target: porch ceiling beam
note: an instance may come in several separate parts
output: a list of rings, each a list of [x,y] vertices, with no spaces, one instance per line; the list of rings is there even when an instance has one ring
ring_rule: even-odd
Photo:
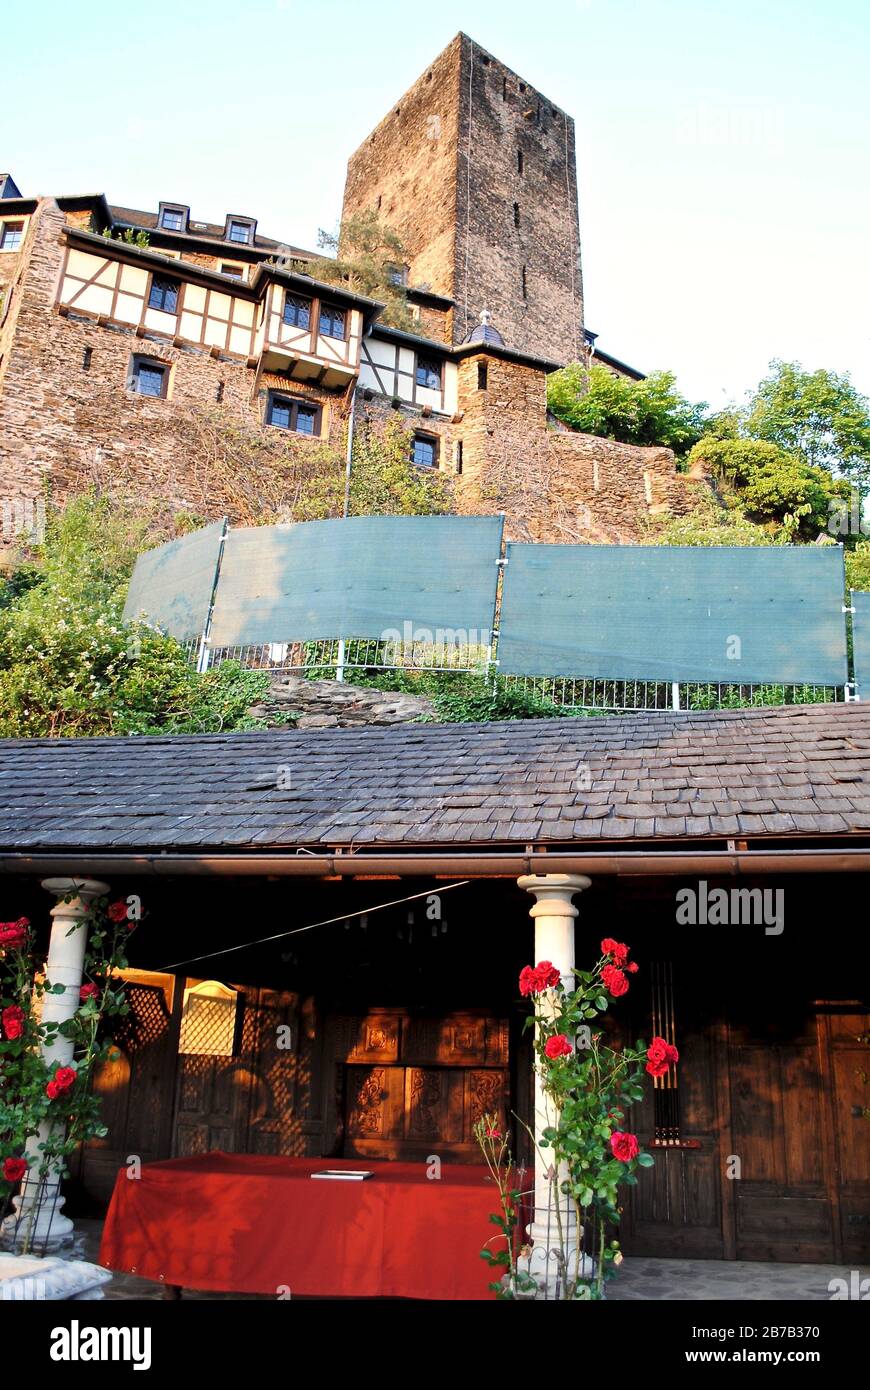
[[[74,852],[37,854],[0,852],[0,873],[23,875],[67,874],[77,876],[143,875],[147,876],[270,877],[350,878],[385,874],[403,877],[422,877],[447,874],[478,878],[564,873],[626,878],[675,875],[746,876],[791,873],[819,873],[870,872],[870,848],[709,850],[631,850],[593,853],[553,852],[466,854],[453,852],[312,854],[308,853],[239,854],[179,854]]]

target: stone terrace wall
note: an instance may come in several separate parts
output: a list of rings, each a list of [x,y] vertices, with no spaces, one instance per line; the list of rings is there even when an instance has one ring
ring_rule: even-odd
[[[530,541],[631,543],[642,539],[647,518],[666,512],[677,514],[689,510],[697,483],[676,472],[674,453],[668,448],[632,446],[550,425],[546,419],[545,378],[540,370],[503,359],[474,356],[462,360],[459,371],[459,404],[465,415],[456,432],[463,438],[464,468],[459,484],[459,507],[465,512],[504,510],[509,539]],[[478,390],[478,364],[487,363],[487,388]]]

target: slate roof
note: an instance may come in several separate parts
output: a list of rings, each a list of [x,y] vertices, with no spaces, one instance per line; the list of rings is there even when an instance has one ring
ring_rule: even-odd
[[[410,725],[381,728],[249,732],[223,735],[0,742],[0,851],[72,849],[253,849],[361,845],[458,848],[547,842],[582,843],[760,837],[847,836],[870,832],[870,705],[852,704],[737,711],[451,725]]]

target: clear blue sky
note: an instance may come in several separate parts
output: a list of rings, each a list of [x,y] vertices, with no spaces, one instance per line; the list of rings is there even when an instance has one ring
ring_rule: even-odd
[[[52,1],[8,8],[4,20],[2,167],[10,170],[25,193],[104,191],[112,202],[155,209],[159,198],[190,203],[194,219],[222,220],[227,211],[257,215],[264,234],[314,247],[318,226],[336,227],[347,155],[460,28],[570,112],[577,121],[581,225],[588,326],[600,334],[600,346],[643,368],[671,366],[687,394],[720,405],[754,385],[774,355],[848,372],[870,394],[870,300],[867,273],[870,9],[867,0],[568,0],[547,6],[508,0],[414,6],[403,0],[256,0],[246,5],[219,0],[130,4]]]

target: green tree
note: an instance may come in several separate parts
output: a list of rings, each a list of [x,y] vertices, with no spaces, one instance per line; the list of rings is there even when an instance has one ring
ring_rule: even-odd
[[[382,302],[385,306],[381,316],[383,323],[412,332],[418,328],[408,305],[404,274],[406,254],[401,238],[393,229],[380,222],[373,209],[352,215],[343,221],[337,236],[320,229],[317,244],[330,253],[330,257],[315,263],[312,268],[316,278],[329,283],[341,284],[355,292]]]
[[[799,363],[775,360],[770,363],[770,375],[762,380],[747,409],[744,429],[750,437],[771,442],[797,455],[807,464],[824,468],[848,478],[863,489],[870,485],[870,401],[858,392],[847,375],[823,369],[810,372],[804,370]]]
[[[636,445],[660,445],[670,447],[678,454],[683,454],[697,442],[703,433],[707,408],[705,403],[690,403],[677,389],[674,373],[664,371],[653,372],[639,382],[616,376],[603,366],[594,364],[588,371],[582,363],[574,362],[549,376],[547,384],[548,407],[552,413],[576,430]]]

